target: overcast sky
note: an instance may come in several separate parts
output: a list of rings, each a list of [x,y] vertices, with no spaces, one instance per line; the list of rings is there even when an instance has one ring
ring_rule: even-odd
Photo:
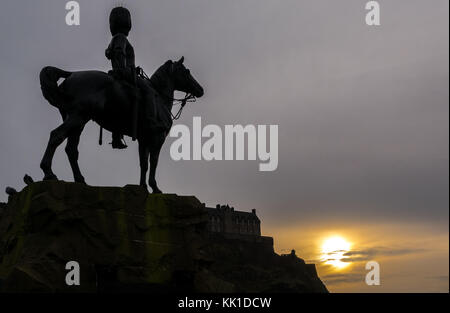
[[[150,74],[166,60],[185,56],[185,64],[205,89],[205,96],[186,108],[179,122],[191,126],[193,116],[201,116],[203,124],[279,124],[279,166],[276,172],[259,172],[256,161],[172,161],[169,156],[170,138],[162,151],[157,175],[160,187],[164,192],[195,195],[209,205],[227,203],[245,211],[255,208],[265,224],[274,227],[303,227],[312,223],[368,222],[389,223],[402,222],[425,223],[448,233],[449,144],[449,67],[448,0],[413,0],[381,1],[381,27],[370,27],[365,24],[364,0],[302,0],[144,0],[138,1],[120,1],[132,12],[133,26],[129,39],[135,48],[136,62]],[[27,173],[37,180],[42,178],[39,164],[51,130],[61,123],[59,113],[42,98],[38,79],[39,70],[47,64],[69,70],[97,69],[108,70],[110,65],[103,53],[110,40],[108,13],[119,1],[81,0],[81,26],[65,25],[65,0],[2,0],[0,15],[0,91],[1,95],[0,136],[0,187],[13,186],[19,190],[23,187],[22,176]],[[124,151],[112,150],[109,145],[98,146],[98,126],[92,122],[86,126],[80,145],[80,166],[89,185],[122,185],[139,183],[137,144],[128,140],[129,148]],[[64,149],[58,149],[54,162],[54,171],[62,180],[73,180]],[[107,131],[104,142],[109,142],[111,136]]]

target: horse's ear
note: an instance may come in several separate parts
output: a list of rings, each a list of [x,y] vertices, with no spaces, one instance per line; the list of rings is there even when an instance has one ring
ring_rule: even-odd
[[[183,55],[180,59],[180,60],[177,61],[177,63],[183,64],[184,60],[184,56]]]

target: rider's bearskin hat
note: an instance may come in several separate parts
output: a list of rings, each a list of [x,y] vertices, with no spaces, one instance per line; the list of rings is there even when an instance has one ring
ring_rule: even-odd
[[[117,7],[113,8],[110,14],[109,20],[111,33],[113,36],[119,33],[126,34],[124,35],[128,36],[128,34],[131,29],[131,15],[128,9],[127,9],[123,7]]]

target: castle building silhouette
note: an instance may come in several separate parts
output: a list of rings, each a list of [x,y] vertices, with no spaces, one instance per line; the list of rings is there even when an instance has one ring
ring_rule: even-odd
[[[252,212],[246,212],[238,211],[228,205],[218,205],[214,208],[207,207],[209,217],[208,226],[208,230],[213,233],[217,233],[241,235],[254,236],[258,237],[261,236],[260,221],[256,214],[256,210],[252,208]]]

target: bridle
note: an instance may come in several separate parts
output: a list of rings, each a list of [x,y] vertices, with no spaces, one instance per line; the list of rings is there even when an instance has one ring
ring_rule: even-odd
[[[181,114],[185,105],[189,102],[190,103],[196,102],[196,97],[190,93],[185,93],[185,94],[184,98],[175,98],[165,94],[160,91],[155,89],[158,93],[159,94],[171,101],[173,105],[181,104],[179,105],[181,105],[179,109],[175,115],[171,112],[170,111],[172,120],[178,120],[181,116]],[[137,67],[137,75],[140,76],[150,82],[150,78],[148,76],[141,67]]]
[[[188,102],[192,103],[196,101],[196,97],[189,93],[186,93],[184,98],[180,99],[175,98],[164,95],[166,97],[170,98],[170,100],[175,104],[173,105],[179,104],[181,105],[179,109],[175,115],[173,115],[172,111],[171,114],[172,120],[178,120],[180,117],[183,109],[187,102]]]

